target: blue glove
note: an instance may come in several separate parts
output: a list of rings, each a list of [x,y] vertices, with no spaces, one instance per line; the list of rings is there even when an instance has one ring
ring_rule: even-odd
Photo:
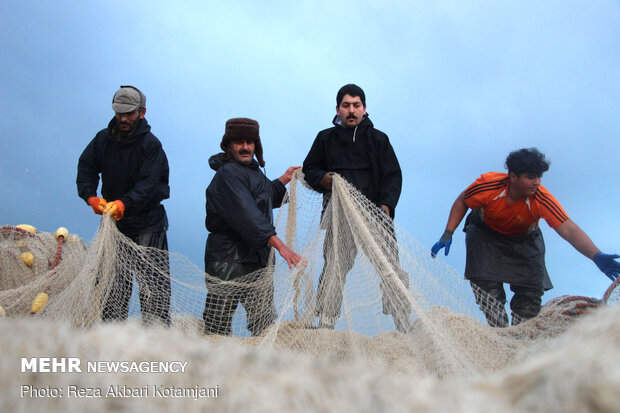
[[[445,230],[439,241],[435,243],[431,249],[431,255],[434,259],[437,254],[441,249],[445,247],[445,255],[447,256],[449,252],[452,240],[453,231]]]
[[[600,270],[607,275],[607,277],[614,281],[619,277],[620,273],[620,263],[614,260],[618,257],[619,259],[620,255],[612,254],[606,254],[599,252],[594,256],[593,260]]]

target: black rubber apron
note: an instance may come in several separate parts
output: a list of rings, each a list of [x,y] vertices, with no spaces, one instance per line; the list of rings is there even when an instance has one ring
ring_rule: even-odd
[[[480,217],[478,210],[473,210],[467,217],[464,230],[466,234],[466,259],[465,278],[471,280],[489,280],[522,286],[549,290],[553,287],[545,265],[545,246],[543,236],[540,228],[523,237],[510,237],[494,231],[484,223]]]

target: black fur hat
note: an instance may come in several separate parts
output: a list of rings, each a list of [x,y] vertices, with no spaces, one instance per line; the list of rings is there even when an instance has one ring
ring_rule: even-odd
[[[237,139],[244,139],[253,140],[255,143],[255,155],[260,166],[264,167],[265,163],[263,159],[263,151],[259,133],[259,125],[257,121],[247,118],[233,118],[226,121],[225,132],[221,141],[220,148],[229,156],[229,146],[232,140]]]

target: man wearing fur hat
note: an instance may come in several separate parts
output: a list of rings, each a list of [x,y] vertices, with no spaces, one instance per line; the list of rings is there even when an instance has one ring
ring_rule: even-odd
[[[280,178],[270,181],[259,168],[265,165],[257,121],[246,118],[233,118],[226,121],[225,132],[220,145],[223,152],[212,156],[209,160],[209,166],[217,172],[206,190],[206,227],[209,232],[205,250],[205,270],[209,275],[205,280],[208,290],[203,316],[205,334],[230,335],[233,316],[239,303],[243,305],[248,314],[247,328],[254,336],[259,335],[275,320],[276,314],[273,298],[273,279],[267,274],[254,272],[267,267],[272,246],[276,249],[290,268],[300,262],[301,258],[284,244],[277,236],[274,226],[272,209],[280,206],[286,191],[285,187],[298,167],[290,167]],[[240,284],[233,289],[230,284],[220,282],[234,280]]]
[[[394,218],[396,206],[401,193],[402,175],[398,160],[386,134],[375,128],[366,111],[365,92],[356,84],[346,84],[337,93],[336,115],[332,122],[334,126],[319,132],[303,164],[305,179],[312,188],[324,194],[325,206],[331,195],[333,173],[337,173],[350,183],[389,217]],[[338,239],[334,239],[331,223],[323,223],[327,230],[325,245],[330,245],[339,255],[339,267],[335,270],[326,270],[335,260],[330,260],[330,251],[324,250],[325,264],[318,284],[316,313],[319,318],[319,327],[332,329],[340,313],[346,274],[353,268],[357,247],[345,247],[341,241],[353,238],[348,226],[340,227]],[[392,315],[396,328],[404,333],[408,330],[410,309],[405,297],[390,282],[389,274],[379,274],[384,313]],[[400,267],[394,229],[391,225],[388,231],[391,235],[387,242],[391,247],[390,260],[396,268],[397,275],[404,285],[408,287],[408,276]]]
[[[119,231],[139,245],[160,250],[157,257],[160,267],[156,270],[147,270],[136,277],[140,286],[140,302],[143,320],[148,321],[157,320],[168,326],[170,322],[169,312],[171,291],[170,286],[166,231],[168,227],[167,215],[161,201],[169,197],[169,168],[166,155],[158,138],[151,133],[151,128],[146,119],[146,99],[143,93],[133,86],[122,86],[114,95],[112,105],[115,115],[109,123],[108,127],[100,131],[85,149],[79,159],[76,184],[79,196],[99,215],[108,213],[116,220]],[[134,275],[126,271],[117,275],[113,287],[104,304],[102,315],[103,320],[120,320],[127,319]],[[96,196],[100,177],[102,182],[101,197]]]

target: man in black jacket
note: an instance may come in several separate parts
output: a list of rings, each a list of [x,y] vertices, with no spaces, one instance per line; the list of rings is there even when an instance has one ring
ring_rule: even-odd
[[[233,118],[226,121],[225,132],[220,147],[224,152],[212,156],[209,160],[209,166],[217,172],[206,190],[206,227],[209,232],[205,250],[205,272],[224,281],[234,280],[240,284],[234,287],[229,283],[216,282],[208,276],[205,280],[208,290],[203,316],[205,334],[230,335],[233,316],[239,303],[247,310],[247,327],[254,336],[260,335],[277,317],[273,300],[273,280],[268,274],[255,272],[267,266],[272,246],[276,248],[290,268],[300,262],[301,258],[291,250],[277,237],[273,222],[272,209],[280,206],[286,191],[285,187],[298,167],[291,167],[278,179],[271,181],[258,169],[265,165],[259,133],[259,124],[255,120],[244,118]]]
[[[332,122],[335,126],[319,132],[303,164],[305,179],[312,188],[324,194],[325,205],[330,196],[333,173],[337,173],[358,189],[361,193],[392,219],[401,192],[402,174],[397,158],[386,134],[376,129],[366,113],[365,93],[358,85],[348,84],[341,88],[337,94],[336,115]],[[329,274],[330,277],[337,277],[340,287],[336,289],[325,287],[331,284],[326,279],[325,265],[319,281],[316,312],[319,319],[319,327],[333,328],[340,312],[344,282],[347,273],[351,270],[357,252],[356,248],[339,247],[339,240],[332,240],[331,226],[327,224],[326,244],[332,245],[337,254],[341,254],[340,262],[345,264],[341,274]],[[386,296],[386,281],[382,279],[381,290],[383,301],[383,313],[393,315],[396,328],[401,331],[407,331],[409,323],[409,307],[404,297],[400,296],[390,299]],[[406,287],[408,285],[408,277],[398,264],[397,274]],[[350,229],[341,227],[339,239],[351,239]],[[392,226],[391,237],[387,242],[396,250],[396,240]],[[398,290],[391,287],[389,296],[398,295]],[[398,251],[393,251],[394,257],[393,262],[398,262]],[[325,261],[328,262],[328,253],[324,251]]]
[[[169,326],[170,288],[168,250],[166,232],[168,225],[167,215],[161,201],[169,197],[169,168],[166,155],[159,140],[150,131],[151,127],[145,118],[145,95],[134,86],[122,86],[113,97],[112,107],[115,113],[107,128],[100,131],[88,145],[80,156],[76,181],[79,195],[98,214],[108,213],[116,220],[119,231],[141,246],[153,247],[166,252],[157,254],[157,268],[142,273],[138,280],[140,287],[140,302],[144,321],[158,320]],[[106,300],[102,314],[103,320],[122,320],[127,318],[134,275],[130,272],[118,273],[112,290]],[[102,180],[101,197],[96,196],[100,175]],[[141,263],[133,263],[139,268]]]

